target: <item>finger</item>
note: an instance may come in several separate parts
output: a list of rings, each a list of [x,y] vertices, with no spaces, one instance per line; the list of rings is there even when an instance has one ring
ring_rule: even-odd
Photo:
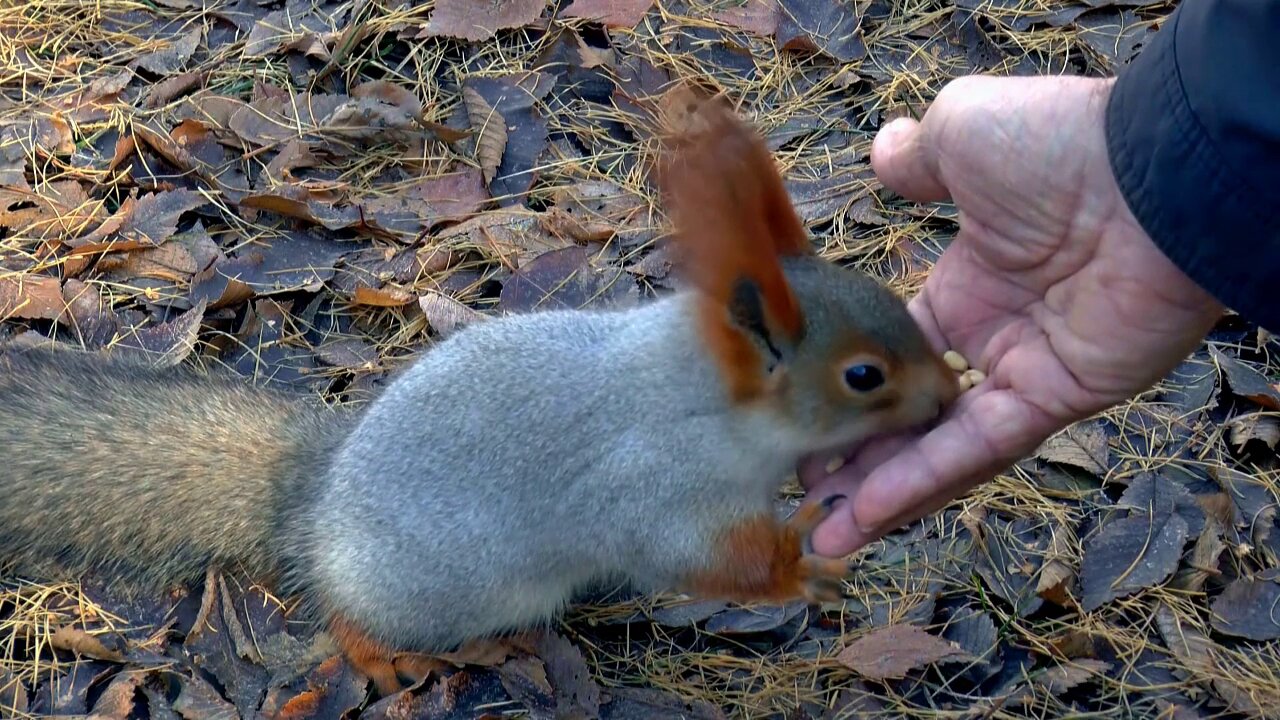
[[[919,202],[943,201],[949,198],[949,192],[939,176],[937,152],[925,127],[911,118],[899,118],[886,125],[875,137],[871,151],[871,162],[873,170],[884,185],[908,199]]]
[[[894,455],[918,434],[904,435],[891,435],[862,440],[855,444],[834,452],[813,454],[802,459],[797,468],[797,475],[801,485],[810,493],[815,492],[820,484],[832,479],[850,481],[863,478],[872,468]],[[837,469],[831,470],[827,469],[836,458],[842,461]]]
[[[842,510],[854,516],[857,525],[864,535],[874,535],[885,530],[885,526],[901,520],[904,515],[911,519],[922,517],[939,499],[951,500],[968,490],[967,480],[994,472],[1033,450],[1053,431],[1055,424],[1049,417],[1008,390],[992,390],[976,396],[954,416],[871,472],[863,482],[857,495]]]

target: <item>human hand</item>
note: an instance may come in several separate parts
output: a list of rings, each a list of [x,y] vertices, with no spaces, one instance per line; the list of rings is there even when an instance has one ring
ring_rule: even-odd
[[[1053,433],[1152,386],[1195,348],[1223,311],[1220,305],[1174,266],[1149,239],[1126,205],[1111,171],[1104,131],[1104,109],[1113,81],[1075,77],[967,77],[946,86],[919,123],[903,118],[885,126],[874,141],[871,162],[884,185],[914,201],[952,200],[959,211],[959,233],[940,258],[909,308],[937,348],[957,350],[988,378],[963,396],[943,420],[923,436],[886,438],[855,450],[844,466],[829,476],[824,469],[830,456],[807,458],[798,472],[811,497],[848,496],[813,534],[814,551],[832,557],[846,554],[890,531],[935,511],[1030,453]]]

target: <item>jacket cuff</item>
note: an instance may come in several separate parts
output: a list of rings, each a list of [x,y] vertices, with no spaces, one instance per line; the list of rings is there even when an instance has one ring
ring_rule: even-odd
[[[1146,47],[1117,77],[1106,110],[1105,129],[1113,174],[1130,210],[1157,247],[1184,273],[1217,300],[1261,326],[1280,330],[1280,302],[1268,302],[1270,286],[1275,284],[1274,268],[1280,267],[1280,221],[1263,214],[1275,211],[1248,189],[1246,177],[1235,173],[1218,150],[1217,142],[1197,117],[1180,72],[1178,47],[1179,23],[1187,15],[1180,6]]]

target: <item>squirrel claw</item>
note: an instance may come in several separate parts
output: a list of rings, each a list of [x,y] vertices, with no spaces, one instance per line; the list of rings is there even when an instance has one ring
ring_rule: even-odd
[[[844,560],[820,556],[814,553],[812,546],[812,531],[829,516],[838,502],[847,496],[836,494],[802,508],[795,513],[788,523],[791,530],[803,538],[800,562],[803,595],[809,603],[836,602],[844,597],[842,580],[850,573],[850,565]]]

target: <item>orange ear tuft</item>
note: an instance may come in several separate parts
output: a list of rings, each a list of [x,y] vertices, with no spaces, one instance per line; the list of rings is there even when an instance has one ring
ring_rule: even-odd
[[[806,230],[795,211],[773,159],[762,138],[735,115],[722,100],[701,100],[690,94],[678,111],[680,126],[668,142],[660,176],[665,206],[673,224],[677,253],[684,271],[708,299],[703,317],[707,339],[725,371],[737,400],[748,399],[764,391],[766,376],[757,347],[790,348],[799,343],[803,334],[803,314],[781,270],[780,257],[812,254]]]

